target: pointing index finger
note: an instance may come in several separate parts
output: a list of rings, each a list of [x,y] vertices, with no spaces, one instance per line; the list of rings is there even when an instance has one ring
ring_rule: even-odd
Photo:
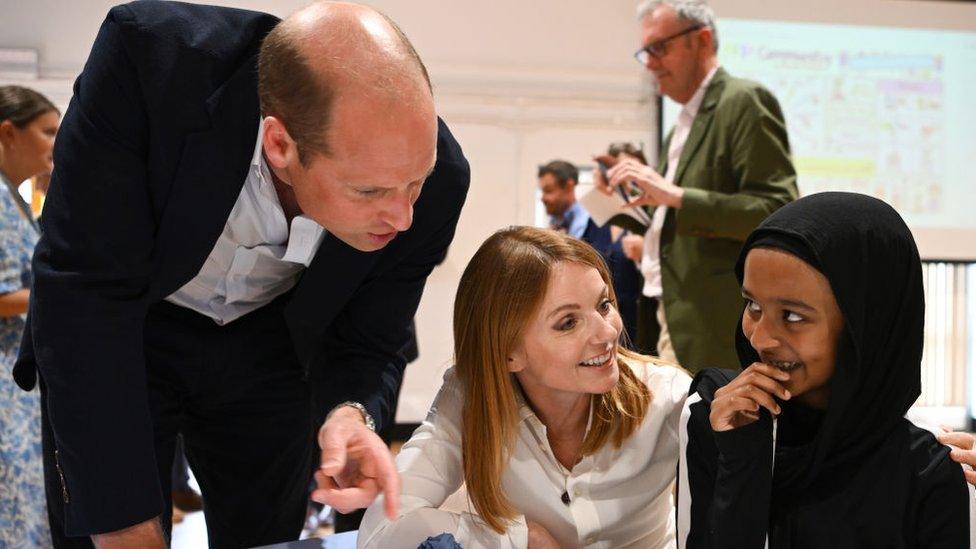
[[[399,517],[400,495],[400,479],[393,462],[392,456],[384,444],[383,444],[381,449],[374,449],[373,458],[376,467],[377,481],[383,492],[384,496],[384,509],[387,516],[390,520],[395,520]]]

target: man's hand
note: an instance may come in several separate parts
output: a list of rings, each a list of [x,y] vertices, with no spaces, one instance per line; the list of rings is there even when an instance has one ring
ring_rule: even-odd
[[[321,465],[314,475],[317,485],[311,496],[314,501],[329,505],[344,513],[369,506],[382,490],[385,497],[384,509],[388,518],[394,521],[399,515],[400,482],[390,451],[382,440],[365,426],[361,413],[357,409],[346,406],[337,409],[328,417],[318,433],[318,442],[321,449]]]
[[[951,459],[963,465],[968,466],[963,468],[966,480],[971,484],[976,485],[976,473],[973,469],[976,465],[976,438],[972,434],[961,432],[955,432],[950,428],[943,425],[942,428],[944,432],[937,435],[937,440],[951,448],[950,455]]]
[[[642,236],[634,234],[628,234],[623,237],[621,241],[622,251],[627,258],[639,263],[642,259],[644,242]]]
[[[776,417],[782,411],[774,399],[774,395],[786,401],[792,396],[782,384],[790,379],[790,374],[767,364],[755,362],[727,385],[717,390],[711,405],[710,420],[713,431],[718,432],[732,430],[753,423],[759,419],[758,409],[763,406]]]
[[[681,207],[684,190],[680,187],[666,180],[651,168],[632,158],[623,158],[607,172],[609,179],[605,185],[612,189],[624,184],[626,188],[634,184],[641,191],[641,195],[634,197],[626,206],[630,207],[648,205],[652,206],[665,205],[677,209]]]
[[[126,549],[136,547],[150,549],[163,549],[167,548],[158,518],[154,518],[118,531],[95,535],[91,536],[94,546],[98,549]]]
[[[545,528],[537,523],[528,520],[527,524],[528,530],[528,549],[559,549],[559,544]]]

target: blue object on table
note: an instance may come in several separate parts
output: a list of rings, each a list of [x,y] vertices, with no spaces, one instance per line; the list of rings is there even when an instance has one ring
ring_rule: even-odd
[[[417,549],[462,549],[462,545],[458,544],[452,534],[444,533],[437,536],[427,538]]]

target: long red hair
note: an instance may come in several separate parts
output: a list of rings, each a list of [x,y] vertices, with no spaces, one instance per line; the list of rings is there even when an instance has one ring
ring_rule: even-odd
[[[527,227],[511,227],[497,232],[486,240],[472,258],[461,277],[454,308],[455,365],[464,390],[465,404],[462,417],[462,451],[464,476],[469,497],[479,515],[491,528],[500,533],[507,529],[505,523],[517,514],[501,490],[502,477],[517,436],[519,419],[516,381],[508,369],[507,358],[520,340],[523,330],[543,301],[554,265],[567,260],[596,268],[609,289],[611,299],[615,300],[610,274],[600,255],[588,244],[559,232]],[[617,448],[636,430],[645,417],[651,398],[648,388],[635,374],[627,361],[654,361],[649,358],[622,349],[617,355],[621,378],[610,392],[594,396],[594,413],[591,425],[582,445],[582,455],[591,455],[610,441]]]

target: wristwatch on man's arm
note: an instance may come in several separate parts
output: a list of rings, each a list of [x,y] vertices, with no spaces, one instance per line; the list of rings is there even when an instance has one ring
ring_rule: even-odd
[[[376,432],[375,423],[372,417],[369,413],[364,405],[358,402],[352,401],[346,401],[341,403],[332,409],[326,417],[326,421],[338,410],[344,407],[350,407],[356,409],[361,415],[364,423],[368,429],[374,432]]]

